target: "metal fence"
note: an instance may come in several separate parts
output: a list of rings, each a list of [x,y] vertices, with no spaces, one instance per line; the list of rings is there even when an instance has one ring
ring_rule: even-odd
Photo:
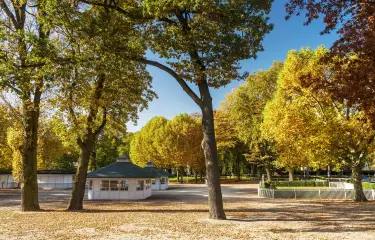
[[[349,200],[354,198],[354,190],[344,189],[304,189],[272,189],[258,188],[258,197],[273,198],[293,198],[298,199],[302,198],[315,199],[336,199]],[[364,190],[365,197],[369,200],[375,200],[375,190]]]

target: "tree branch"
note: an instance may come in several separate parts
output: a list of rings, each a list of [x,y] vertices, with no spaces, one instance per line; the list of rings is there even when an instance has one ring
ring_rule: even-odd
[[[4,101],[11,111],[13,116],[17,121],[23,125],[22,116],[22,114],[11,105],[11,104],[6,98],[3,93],[0,93],[0,96],[3,101]]]
[[[151,20],[155,18],[151,17],[146,17],[135,14],[125,10],[122,8],[116,5],[106,4],[107,3],[92,2],[88,0],[81,0],[82,3],[90,4],[90,5],[103,7],[108,8],[114,10],[118,12],[134,19],[136,19],[143,20],[141,19],[147,20]],[[170,19],[163,17],[162,17],[157,20],[159,20],[170,24],[177,25],[179,24],[171,19]]]
[[[78,78],[78,73],[76,68],[74,68],[74,76],[72,80],[73,81],[71,85],[71,87],[68,91],[69,105],[68,104],[69,115],[71,116],[73,123],[73,124],[78,130],[78,123],[76,115],[73,108],[73,94],[72,92],[76,85],[75,79]]]
[[[146,64],[151,65],[160,69],[168,73],[173,77],[174,77],[183,89],[191,98],[197,105],[201,107],[201,100],[196,94],[187,84],[184,79],[181,78],[175,71],[168,67],[160,63],[155,61],[149,60],[142,58],[138,59],[132,59]]]
[[[100,125],[95,131],[94,133],[95,137],[99,135],[101,133],[105,126],[107,121],[107,111],[105,107],[102,107],[103,111],[102,121]]]
[[[15,28],[17,28],[18,24],[16,19],[12,12],[11,12],[9,8],[5,2],[4,0],[0,0],[0,6],[6,14],[8,17],[12,22]]]
[[[9,83],[6,82],[2,84],[6,85],[5,86],[9,88],[15,92],[19,95],[22,95],[23,92],[19,89],[13,86]]]

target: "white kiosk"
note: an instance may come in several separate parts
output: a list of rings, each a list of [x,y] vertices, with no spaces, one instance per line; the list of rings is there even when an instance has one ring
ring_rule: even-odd
[[[152,180],[152,190],[166,190],[168,187],[168,179],[169,173],[161,169],[156,168],[152,162],[148,162],[145,167],[145,168],[154,174],[154,176]]]
[[[152,172],[149,171],[131,163],[130,159],[126,156],[118,157],[116,162],[94,171],[88,174],[88,200],[130,200],[145,199],[151,196],[152,192],[151,183],[153,176]]]

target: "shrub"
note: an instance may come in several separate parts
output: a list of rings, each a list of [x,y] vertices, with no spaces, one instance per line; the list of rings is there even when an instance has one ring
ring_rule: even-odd
[[[276,189],[276,182],[270,181],[268,180],[264,182],[264,186],[261,186],[265,188]]]
[[[330,184],[326,181],[278,181],[280,182],[275,182],[275,186],[278,187],[328,187],[329,185]]]
[[[362,185],[364,189],[375,189],[375,183],[363,182]]]

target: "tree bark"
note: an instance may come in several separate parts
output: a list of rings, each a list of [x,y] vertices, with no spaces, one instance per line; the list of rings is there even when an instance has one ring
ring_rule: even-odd
[[[253,177],[253,179],[256,175],[256,173],[255,168],[256,168],[255,164],[251,164],[251,168],[250,173],[251,177]]]
[[[23,100],[23,107],[24,115],[23,119],[24,125],[24,131],[22,151],[22,163],[21,198],[21,211],[33,211],[40,210],[38,199],[37,169],[37,151],[38,129],[38,124],[40,112],[39,109],[41,94],[38,88],[35,93],[34,99],[34,103],[30,103],[29,97],[25,100]]]
[[[309,179],[310,175],[310,169],[307,165],[306,172],[306,179]]]
[[[237,171],[237,180],[241,180],[240,164],[240,155],[241,154],[237,153],[236,163],[237,167],[236,165]]]
[[[83,208],[83,198],[84,198],[86,182],[89,162],[92,151],[94,146],[94,136],[93,134],[89,134],[86,138],[87,139],[85,142],[79,143],[80,149],[81,150],[80,157],[79,165],[76,174],[72,192],[72,196],[69,203],[68,210],[82,210]]]
[[[211,98],[208,85],[206,81],[201,81],[199,84],[199,88],[202,102],[201,105],[202,114],[202,118],[203,136],[202,147],[204,151],[206,167],[207,175],[208,198],[209,208],[209,218],[214,219],[226,219],[223,206],[221,187],[220,183],[219,162],[218,164],[217,149],[214,128],[214,120],[212,102],[212,98]]]
[[[266,160],[265,163],[265,168],[267,176],[267,180],[270,181],[272,180],[271,171],[271,165],[269,160]]]
[[[93,127],[98,114],[99,106],[99,100],[101,99],[104,86],[105,78],[105,74],[99,74],[98,81],[96,84],[94,93],[91,100],[89,112],[88,116],[87,116],[85,133],[83,137],[77,139],[77,143],[81,150],[81,155],[79,165],[77,171],[70,201],[68,206],[68,210],[83,210],[83,201],[85,190],[87,175],[88,167],[91,155],[94,149],[97,137],[103,130],[106,124],[106,120],[107,112],[105,107],[102,107],[103,111],[102,121],[99,127],[94,130]]]
[[[183,166],[180,166],[178,172],[179,170],[180,182],[182,185],[183,183],[184,170]]]
[[[197,171],[194,171],[195,179],[195,183],[198,183],[198,175]]]
[[[96,153],[96,149],[94,148],[91,155],[90,162],[90,171],[93,171],[97,169]]]
[[[366,202],[367,200],[364,194],[362,184],[362,169],[361,164],[354,164],[352,168],[352,177],[354,188],[355,193],[354,200],[356,202]]]
[[[329,166],[328,164],[327,171],[327,177],[330,178],[331,176],[330,164]]]
[[[288,170],[289,172],[289,181],[294,181],[294,171],[292,170]]]

